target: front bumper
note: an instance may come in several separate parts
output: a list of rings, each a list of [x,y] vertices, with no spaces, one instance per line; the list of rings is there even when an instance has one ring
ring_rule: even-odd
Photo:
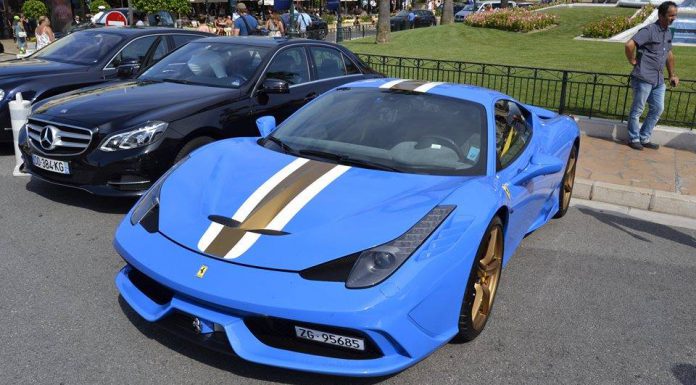
[[[54,184],[83,190],[95,195],[121,197],[136,197],[142,195],[171,165],[178,148],[174,143],[166,140],[151,145],[136,149],[111,152],[104,152],[96,148],[97,143],[87,149],[85,153],[75,156],[54,156],[37,151],[27,139],[23,129],[20,135],[19,146],[24,162],[24,170],[40,180]],[[66,175],[41,169],[32,163],[32,154],[45,158],[68,162],[70,174]]]
[[[440,274],[436,277],[426,272],[410,279],[418,282],[408,290],[400,285],[399,270],[387,281],[372,288],[357,290],[346,289],[343,283],[307,281],[294,272],[268,270],[243,266],[209,257],[184,248],[158,233],[149,234],[139,225],[132,226],[127,218],[118,228],[114,243],[116,249],[128,264],[116,276],[116,286],[127,303],[146,320],[171,325],[171,318],[183,315],[188,319],[199,318],[214,326],[211,334],[217,342],[212,348],[220,349],[219,333],[223,333],[233,351],[242,358],[253,362],[286,368],[326,374],[354,376],[380,376],[400,371],[426,357],[456,334],[459,308],[463,291],[447,285],[455,274]],[[326,349],[309,350],[298,347],[297,341],[280,346],[264,338],[251,325],[250,320],[275,320],[296,325],[315,325],[314,329],[361,337],[375,346],[370,356],[329,354]],[[148,290],[132,274],[146,276],[157,290]],[[207,268],[204,278],[198,278],[196,274],[204,264]],[[471,260],[460,256],[459,261],[470,264]],[[294,336],[286,335],[291,341]]]

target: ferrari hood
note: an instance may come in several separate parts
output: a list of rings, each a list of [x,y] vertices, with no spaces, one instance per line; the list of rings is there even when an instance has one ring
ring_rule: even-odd
[[[165,181],[160,196],[159,231],[172,240],[194,251],[238,263],[258,267],[297,271],[391,241],[407,231],[455,189],[472,178],[405,174],[347,166],[296,157],[262,148],[252,139],[233,139],[215,143],[196,153]]]

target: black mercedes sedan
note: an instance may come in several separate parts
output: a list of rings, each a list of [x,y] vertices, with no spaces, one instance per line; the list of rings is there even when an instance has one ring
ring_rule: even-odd
[[[97,28],[72,33],[58,40],[27,58],[0,62],[0,142],[10,142],[12,138],[8,103],[20,91],[24,99],[35,102],[62,93],[83,87],[102,83],[119,78],[131,78],[142,68],[149,66],[173,50],[193,40],[212,35],[206,33],[169,28]]]
[[[260,136],[254,121],[260,116],[273,115],[279,122],[324,91],[352,81],[383,76],[364,65],[356,56],[342,46],[314,40],[259,37],[219,37],[196,40],[167,56],[132,81],[111,84],[74,91],[46,100],[35,105],[25,130],[20,133],[20,146],[26,171],[38,178],[53,183],[79,188],[98,195],[123,196],[138,196],[174,163],[198,147],[218,139],[241,136]]]

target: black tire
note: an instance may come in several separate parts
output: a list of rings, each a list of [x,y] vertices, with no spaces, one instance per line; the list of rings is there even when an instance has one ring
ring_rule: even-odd
[[[458,342],[467,342],[476,338],[484,329],[490,316],[502,270],[502,261],[504,250],[504,237],[502,220],[497,216],[492,219],[485,232],[480,244],[468,278],[464,296],[461,305],[458,326],[459,330],[453,341]],[[481,303],[481,296],[477,302],[477,294],[486,293],[482,287],[487,285],[482,285],[484,278],[482,274],[487,275],[489,279],[494,276],[486,274],[491,270],[481,268],[484,266],[489,267],[497,264],[497,268],[494,281],[487,281],[492,287],[488,294],[489,300]],[[488,246],[494,233],[496,234],[495,243],[495,251],[496,257],[491,259],[488,264],[482,263],[487,257]],[[473,312],[476,303],[478,316],[474,317]],[[480,291],[476,291],[476,285],[479,285]]]
[[[567,212],[569,207],[575,180],[575,174],[577,166],[578,146],[574,145],[569,155],[559,190],[559,207],[558,211],[553,218],[562,218]]]
[[[213,138],[205,136],[200,136],[202,137],[197,137],[193,139],[188,142],[180,149],[175,158],[174,162],[175,164],[193,151],[205,145],[213,142],[214,140]]]

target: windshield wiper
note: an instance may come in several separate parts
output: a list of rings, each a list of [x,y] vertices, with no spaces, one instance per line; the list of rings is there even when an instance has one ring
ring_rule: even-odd
[[[266,141],[270,141],[276,144],[277,145],[287,153],[295,155],[299,153],[294,149],[285,143],[281,140],[273,136],[268,135],[270,136],[266,137]]]
[[[352,158],[348,156],[316,150],[300,150],[298,154],[303,155],[312,156],[335,161],[338,163],[348,165],[353,165],[366,168],[390,171],[398,172],[402,172],[402,171],[394,167],[361,159]]]
[[[169,82],[183,84],[195,84],[192,82],[187,80],[177,79],[168,78],[165,78],[160,80],[160,81],[165,82]]]

